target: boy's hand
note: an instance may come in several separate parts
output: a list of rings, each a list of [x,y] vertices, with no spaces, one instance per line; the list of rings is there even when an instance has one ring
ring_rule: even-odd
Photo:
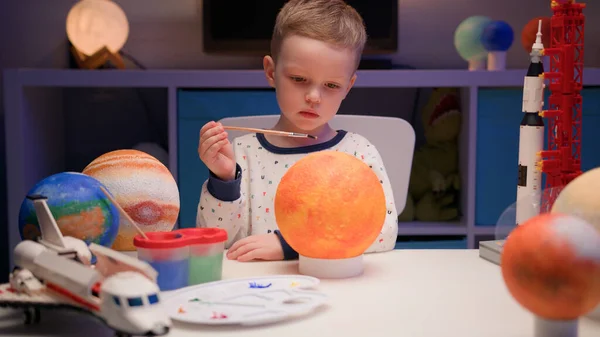
[[[267,261],[280,260],[284,258],[282,246],[277,235],[272,233],[268,234],[255,235],[244,238],[234,243],[229,249],[227,253],[227,258],[231,260],[236,260],[241,262],[245,262],[253,260],[263,260]]]
[[[212,121],[206,124],[201,128],[200,133],[198,152],[200,158],[208,168],[211,171],[222,180],[227,181],[235,179],[236,164],[232,145],[227,138],[227,134],[220,123]]]

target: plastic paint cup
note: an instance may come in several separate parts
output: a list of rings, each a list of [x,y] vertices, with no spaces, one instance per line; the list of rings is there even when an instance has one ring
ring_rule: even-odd
[[[141,235],[134,236],[134,245],[137,249],[138,259],[142,260],[148,263],[158,272],[157,283],[161,291],[167,291],[177,289],[188,286],[189,272],[189,248],[187,243],[182,234],[174,231],[172,232],[155,232],[145,233],[148,239],[144,239]]]
[[[189,228],[177,230],[182,233],[189,245],[189,285],[194,285],[208,282],[217,281],[222,279],[222,272],[223,258],[225,247],[225,242],[227,239],[227,233],[224,229],[216,228]]]

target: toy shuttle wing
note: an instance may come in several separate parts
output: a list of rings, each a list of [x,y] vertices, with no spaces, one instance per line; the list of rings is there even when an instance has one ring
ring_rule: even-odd
[[[72,303],[67,297],[57,295],[49,291],[45,288],[33,294],[29,294],[18,291],[12,287],[10,283],[0,284],[0,307],[18,308],[37,307],[55,307],[59,306],[70,307],[80,307]]]
[[[28,195],[26,198],[32,200],[40,228],[41,232],[41,236],[40,243],[50,248],[58,251],[68,249],[63,239],[63,236],[47,204],[47,197],[40,195]]]
[[[58,254],[51,250],[46,249],[37,252],[30,250],[20,259],[20,266],[14,269],[9,276],[9,283],[0,285],[0,307],[5,306],[13,308],[57,308],[93,309],[98,306],[97,298],[90,298],[90,290],[96,284],[101,281],[102,277],[97,271]]]
[[[95,269],[105,277],[107,277],[116,273],[124,271],[132,271],[139,272],[148,277],[151,281],[156,282],[158,273],[151,265],[134,257],[124,254],[106,247],[93,243],[92,242],[89,246],[90,251],[96,256],[96,261]]]

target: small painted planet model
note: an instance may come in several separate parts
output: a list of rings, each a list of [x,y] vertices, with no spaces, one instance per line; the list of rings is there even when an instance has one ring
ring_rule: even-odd
[[[600,168],[594,168],[583,173],[566,185],[562,190],[554,202],[552,206],[551,212],[575,215],[585,220],[600,232]],[[600,303],[594,311],[590,312],[587,316],[600,320]]]
[[[75,172],[63,172],[48,177],[40,181],[29,191],[28,195],[37,194],[47,197],[47,204],[56,221],[63,236],[71,236],[83,240],[88,244],[92,242],[109,248],[113,243],[118,232],[120,216],[118,210],[106,196],[100,187],[104,187],[98,180],[83,174]],[[24,198],[19,213],[19,232],[23,240],[35,240],[40,234],[40,228],[33,204],[31,200]]]
[[[565,186],[557,197],[552,206],[551,212],[569,214],[575,215],[585,220],[593,226],[600,232],[600,168],[596,168],[585,172],[574,179]]]
[[[488,52],[482,42],[482,35],[487,25],[491,23],[493,20],[485,16],[476,15],[467,18],[460,23],[457,27],[454,34],[454,45],[461,58],[468,62],[472,62],[476,63],[480,62],[486,58]]]
[[[513,42],[514,38],[514,33],[512,28],[509,24],[504,21],[499,20],[495,20],[486,25],[482,33],[481,41],[485,48],[489,51],[507,51],[511,46]]]
[[[520,305],[538,317],[548,320],[565,321],[574,320],[591,312],[600,302],[600,233],[588,222],[574,215],[555,213],[546,213],[533,217],[516,227],[509,235],[504,245],[501,260],[502,276],[509,292]]]
[[[178,218],[180,207],[179,190],[175,180],[167,167],[154,157],[144,152],[131,149],[110,151],[98,157],[84,168],[83,173],[97,179],[106,186],[120,206],[144,232],[160,232],[172,230]],[[122,215],[118,233],[112,248],[119,251],[132,251],[136,250],[133,239],[138,233],[134,226],[130,224],[126,217]]]
[[[536,39],[536,35],[538,31],[539,20],[542,20],[541,32],[542,34],[541,39],[543,44],[545,48],[550,48],[551,34],[551,17],[537,17],[530,20],[523,28],[521,32],[521,44],[527,53],[531,53],[533,45]]]

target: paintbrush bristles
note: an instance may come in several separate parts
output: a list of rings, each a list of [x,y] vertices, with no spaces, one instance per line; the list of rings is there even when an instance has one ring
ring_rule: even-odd
[[[289,132],[273,130],[264,129],[256,128],[241,127],[233,126],[222,126],[226,130],[232,130],[252,132],[258,133],[275,135],[280,136],[291,137],[304,138],[317,139],[317,137],[312,135],[300,133]]]

